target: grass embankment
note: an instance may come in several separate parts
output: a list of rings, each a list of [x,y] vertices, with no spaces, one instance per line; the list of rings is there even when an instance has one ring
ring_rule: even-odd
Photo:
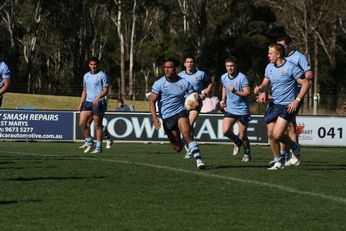
[[[2,109],[16,109],[16,107],[27,106],[31,106],[37,109],[42,110],[77,110],[79,103],[80,97],[66,96],[42,95],[31,94],[13,93],[6,93],[4,97],[3,102]],[[148,101],[137,101],[125,100],[125,103],[128,104],[134,105],[136,111],[149,111],[149,105]],[[114,111],[116,104],[116,99],[109,99],[108,104],[108,111]]]

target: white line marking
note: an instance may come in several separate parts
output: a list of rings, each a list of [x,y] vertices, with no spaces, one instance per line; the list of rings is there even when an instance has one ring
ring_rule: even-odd
[[[189,174],[206,177],[219,179],[241,183],[249,184],[264,187],[271,188],[286,192],[300,194],[306,196],[310,196],[324,199],[329,200],[336,202],[342,203],[346,203],[346,198],[337,196],[327,195],[322,193],[318,193],[306,191],[301,190],[285,186],[262,182],[254,180],[250,180],[234,177],[218,175],[209,173],[206,171],[196,170],[194,171],[190,170],[180,169],[168,166],[152,164],[148,163],[136,162],[124,160],[119,160],[99,158],[83,157],[79,157],[71,156],[71,158],[85,160],[100,161],[116,163],[122,164],[135,165],[165,170]],[[0,151],[0,153],[23,154],[32,156],[51,157],[63,157],[59,155],[41,154],[22,152],[10,152]]]

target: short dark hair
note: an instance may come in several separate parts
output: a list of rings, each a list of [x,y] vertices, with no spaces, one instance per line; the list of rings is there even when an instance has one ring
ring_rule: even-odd
[[[196,61],[196,60],[194,56],[193,55],[189,55],[189,54],[185,56],[184,57],[184,61],[185,63],[186,59],[192,59],[195,63]]]
[[[119,103],[124,104],[124,100],[121,98],[120,97],[117,101],[117,103]]]
[[[285,41],[283,42],[287,45],[292,43],[292,40],[290,36],[286,35],[282,35],[277,38],[277,42]]]
[[[235,64],[237,67],[238,62],[237,58],[235,56],[231,56],[225,59],[225,64],[227,62],[231,62]]]
[[[95,64],[99,64],[100,62],[100,61],[97,57],[93,56],[88,59],[88,63],[92,62],[93,61],[97,63]]]
[[[278,52],[279,52],[281,58],[284,58],[285,56],[285,49],[283,45],[278,43],[271,43],[269,46],[269,48],[273,48]]]
[[[176,58],[172,57],[165,59],[164,63],[168,62],[172,62],[174,65],[174,67],[179,67],[180,63]]]

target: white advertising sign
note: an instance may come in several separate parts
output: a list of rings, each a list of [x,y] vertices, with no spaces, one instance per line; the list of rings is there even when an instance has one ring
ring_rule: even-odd
[[[346,146],[346,117],[312,116],[297,116],[297,131],[299,135],[299,141],[302,145],[335,146]]]

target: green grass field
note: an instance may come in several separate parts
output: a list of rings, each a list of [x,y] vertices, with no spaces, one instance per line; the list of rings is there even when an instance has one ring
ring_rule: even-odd
[[[1,108],[2,110],[7,109],[16,109],[16,107],[27,106],[32,106],[39,110],[77,110],[80,101],[80,97],[66,96],[43,95],[35,94],[11,93],[6,93],[4,97],[3,104]],[[125,103],[133,105],[136,111],[149,111],[149,102],[141,100],[135,101],[129,100],[125,100]],[[116,106],[117,99],[108,99],[108,111],[114,111]]]
[[[241,156],[232,157],[231,153],[232,146],[222,145],[200,145],[207,169],[201,172],[196,169],[194,160],[183,160],[184,153],[176,154],[168,144],[114,144],[111,150],[106,150],[101,154],[83,154],[76,143],[12,142],[0,142],[0,212],[0,230],[162,230],[345,230],[346,194],[346,183],[345,179],[346,165],[345,161],[346,150],[341,148],[303,148],[303,161],[301,166],[287,168],[281,171],[267,171],[267,165],[271,157],[269,147],[253,147],[254,160],[249,163],[241,163]]]

